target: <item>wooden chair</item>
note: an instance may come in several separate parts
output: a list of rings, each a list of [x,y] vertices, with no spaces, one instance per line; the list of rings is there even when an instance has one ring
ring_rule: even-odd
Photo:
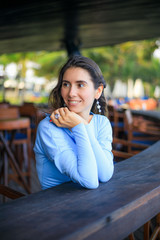
[[[30,145],[31,139],[30,120],[27,118],[19,118],[19,112],[18,108],[8,108],[6,109],[1,109],[0,120],[0,126],[1,136],[0,143],[1,151],[3,159],[3,163],[1,167],[0,174],[1,179],[3,179],[3,184],[8,185],[9,180],[14,180],[19,184],[24,186],[27,192],[30,193],[31,181],[31,168],[30,164],[31,156],[31,147]],[[27,184],[23,181],[23,177],[27,179]]]
[[[159,136],[160,138],[160,123],[157,121],[153,121],[155,120],[148,119],[143,116],[139,116],[137,117],[133,115],[134,121],[134,125],[140,127],[141,131],[142,132],[150,134],[157,137]]]
[[[14,108],[7,107],[9,108],[2,108],[0,111],[0,120],[10,119],[14,119],[19,118],[19,111],[17,107],[12,107]]]
[[[152,219],[143,225],[143,230],[144,228],[143,235],[143,240],[159,240],[160,238],[160,213],[158,214],[157,214],[155,218],[155,222],[156,223],[152,224]],[[135,237],[135,233],[131,233],[128,237],[129,240],[133,240],[137,239]]]
[[[110,121],[113,128],[113,136],[116,137],[123,137],[124,131],[124,111],[126,110],[121,109],[117,109],[113,106],[112,105],[108,105],[108,114],[109,114],[108,116]]]
[[[33,103],[24,103],[23,105],[19,106],[19,110],[20,116],[24,117],[28,117],[30,118],[31,126],[30,125],[31,129],[31,135],[32,145],[34,144],[36,136],[36,132],[38,124],[38,116],[37,109],[34,105]]]
[[[13,189],[9,187],[5,186],[1,184],[0,185],[0,195],[1,195],[8,198],[12,199],[16,199],[24,196],[26,195]]]
[[[30,119],[31,135],[31,152],[32,158],[34,161],[35,163],[35,157],[33,149],[36,137],[37,127],[39,122],[45,115],[44,113],[40,113],[37,107],[32,103],[24,103],[23,105],[19,106],[19,110],[20,116],[24,117],[28,117]]]
[[[131,157],[135,155],[136,154],[132,152],[128,152],[128,147],[139,147],[139,144],[133,143],[129,141],[122,139],[114,137],[113,140],[113,145],[112,143],[113,148],[112,152],[114,156],[114,161],[117,162],[122,161]],[[141,145],[141,150],[143,150],[149,146],[143,145]]]
[[[126,135],[126,140],[131,143],[133,144],[134,143],[139,144],[136,146],[128,145],[128,150],[126,150],[130,153],[137,153],[141,151],[145,146],[148,147],[157,141],[158,141],[160,136],[152,129],[152,131],[149,130],[149,127],[147,130],[147,126],[142,118],[137,116],[134,117],[129,109],[125,111],[124,126],[124,131]],[[145,123],[145,128],[144,126]]]

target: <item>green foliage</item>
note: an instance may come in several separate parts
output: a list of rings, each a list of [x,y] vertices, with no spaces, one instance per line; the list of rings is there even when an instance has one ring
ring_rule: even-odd
[[[54,77],[57,77],[58,75],[59,70],[62,65],[66,62],[67,58],[67,57],[66,53],[62,52],[42,52],[39,56],[37,60],[37,63],[41,65],[40,69],[35,69],[35,72],[37,76],[44,76],[49,80]]]
[[[154,40],[143,40],[145,41],[129,42],[117,45],[110,47],[111,46],[106,47],[96,48],[84,50],[82,52],[83,55],[91,58],[96,61],[96,62],[100,67],[107,82],[113,85],[115,80],[119,78],[124,81],[126,81],[130,78],[134,79],[140,78],[144,81],[156,84],[158,79],[160,78],[160,62],[156,59],[153,58],[153,52],[157,47]]]
[[[113,46],[109,46],[96,48],[84,49],[81,50],[81,54],[94,60],[100,67],[105,78],[106,82],[110,84],[111,88],[113,87],[115,80],[120,79],[123,81],[127,81],[129,77],[135,80],[140,77],[144,82],[151,84],[153,86],[159,84],[160,80],[160,61],[154,58],[153,57],[153,52],[157,47],[155,43],[157,41],[154,39],[150,40],[131,42],[129,42]],[[36,62],[40,65],[39,69],[35,68],[34,70],[36,75],[40,77],[43,76],[49,80],[58,76],[58,72],[62,65],[66,62],[67,58],[67,53],[63,51],[55,52],[49,52],[41,51],[39,52],[20,53],[12,54],[4,54],[0,56],[0,64],[6,65],[12,62],[21,63],[22,67],[19,77],[25,78],[26,67],[26,63],[28,60]]]

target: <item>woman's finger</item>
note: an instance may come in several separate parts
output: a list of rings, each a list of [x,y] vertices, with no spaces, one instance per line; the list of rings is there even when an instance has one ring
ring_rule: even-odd
[[[50,120],[51,118],[50,122],[53,122],[51,121],[56,122],[57,122],[60,116],[60,114],[58,110],[57,110],[53,112],[52,113],[50,116]]]
[[[63,109],[65,113],[66,114],[70,112],[70,110],[66,107],[63,108]]]
[[[58,111],[59,109],[59,113],[62,118],[65,117],[65,113],[64,108],[59,108]]]

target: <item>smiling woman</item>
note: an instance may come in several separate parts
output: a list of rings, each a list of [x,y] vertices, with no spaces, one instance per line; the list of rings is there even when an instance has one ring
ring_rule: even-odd
[[[99,98],[101,94],[103,89],[103,85],[101,85],[96,89],[95,90],[94,85],[91,79],[91,77],[87,70],[83,69],[79,67],[73,67],[68,69],[67,69],[65,73],[64,73],[61,91],[61,95],[65,103],[70,110],[78,114],[82,117],[88,121],[89,119],[90,114],[89,114],[93,104],[94,100]]]
[[[80,56],[74,56],[68,60],[66,64],[61,69],[57,86],[52,91],[49,98],[50,110],[50,114],[47,114],[46,118],[41,121],[38,127],[36,140],[34,148],[37,170],[42,189],[48,188],[70,181],[78,183],[82,186],[91,189],[97,188],[100,182],[106,182],[113,176],[113,156],[111,151],[112,149],[112,129],[108,118],[105,116],[107,112],[106,102],[104,96],[103,90],[105,86],[105,82],[101,71],[95,62],[88,58]]]

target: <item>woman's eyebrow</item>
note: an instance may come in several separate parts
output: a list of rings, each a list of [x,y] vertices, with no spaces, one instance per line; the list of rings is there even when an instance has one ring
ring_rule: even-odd
[[[62,82],[65,82],[70,83],[70,82],[66,80],[62,80]]]
[[[86,83],[86,84],[88,83],[84,80],[78,80],[75,82],[80,83]]]
[[[76,83],[83,83],[87,84],[88,83],[84,80],[77,80]],[[62,82],[65,82],[70,83],[70,81],[66,80],[62,80]]]

